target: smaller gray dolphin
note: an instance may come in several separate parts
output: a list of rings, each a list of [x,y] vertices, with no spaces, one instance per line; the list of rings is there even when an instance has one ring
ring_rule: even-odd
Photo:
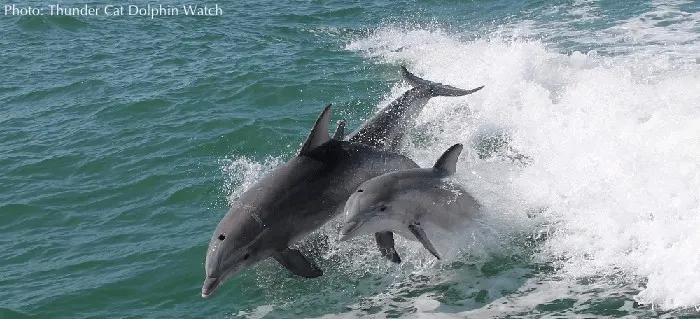
[[[430,224],[449,231],[455,230],[467,220],[476,216],[480,209],[480,205],[468,192],[444,179],[455,173],[457,160],[463,148],[462,144],[455,144],[443,153],[432,168],[419,168],[390,172],[368,180],[359,186],[346,202],[344,223],[340,231],[339,240],[343,241],[360,235],[385,231],[395,231],[409,239],[416,239],[437,258],[441,258],[426,235],[422,225]]]

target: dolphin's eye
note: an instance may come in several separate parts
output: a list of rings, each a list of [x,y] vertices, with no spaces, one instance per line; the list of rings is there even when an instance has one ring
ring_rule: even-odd
[[[380,211],[384,211],[388,208],[385,206],[381,206],[380,209]]]
[[[363,191],[364,190],[360,189],[356,192],[360,193],[363,192]]]
[[[223,233],[219,235],[218,238],[221,242],[222,241],[225,239],[225,233],[224,235]]]
[[[247,252],[243,257],[244,260],[247,260],[250,256],[249,252],[248,254]]]

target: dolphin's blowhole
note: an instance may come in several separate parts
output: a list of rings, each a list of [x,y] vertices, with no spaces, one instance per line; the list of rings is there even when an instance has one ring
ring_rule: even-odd
[[[223,233],[219,235],[218,238],[220,241],[223,241],[225,238],[226,237],[225,234],[223,234]]]

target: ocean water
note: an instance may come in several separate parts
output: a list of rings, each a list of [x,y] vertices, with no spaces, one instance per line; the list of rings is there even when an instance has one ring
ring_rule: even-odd
[[[183,318],[301,318],[410,317],[415,318],[700,317],[700,2],[684,1],[241,1],[223,3],[203,2],[198,5],[218,5],[224,13],[217,16],[50,16],[47,2],[27,1],[15,5],[45,8],[43,16],[0,15],[0,318],[80,318],[84,317]],[[345,118],[350,130],[409,88],[399,76],[400,64],[428,79],[466,88],[485,85],[483,90],[467,97],[434,99],[427,105],[402,152],[423,166],[430,165],[450,144],[465,143],[455,179],[485,206],[485,217],[463,232],[436,239],[444,260],[438,262],[416,242],[399,239],[396,245],[405,262],[398,267],[381,260],[370,237],[339,244],[334,238],[338,221],[332,221],[303,243],[326,274],[311,280],[294,277],[272,261],[264,262],[227,281],[212,298],[200,298],[205,251],[212,231],[233,200],[266,172],[293,156],[325,103],[334,103],[333,120]],[[63,7],[121,5],[116,3],[60,1]]]

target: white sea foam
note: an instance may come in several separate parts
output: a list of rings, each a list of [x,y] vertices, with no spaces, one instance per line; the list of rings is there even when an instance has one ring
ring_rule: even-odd
[[[265,317],[267,315],[274,310],[274,306],[270,305],[263,305],[257,307],[253,310],[249,312],[243,311],[239,311],[235,316],[231,316],[231,318],[238,318],[257,319],[261,319]]]
[[[510,146],[532,159],[532,163],[524,167],[503,161],[485,161],[469,156],[459,162],[458,177],[491,211],[491,217],[507,224],[532,226],[523,215],[528,208],[547,207],[539,218],[556,228],[534,259],[557,266],[562,280],[608,276],[641,286],[637,301],[666,309],[686,308],[700,305],[700,201],[700,67],[693,59],[700,54],[698,33],[668,34],[669,30],[654,26],[647,28],[636,24],[647,20],[634,18],[623,22],[611,30],[629,28],[650,35],[648,42],[627,44],[631,53],[603,56],[594,52],[563,54],[544,42],[497,37],[467,42],[438,31],[384,28],[367,37],[350,43],[347,47],[381,63],[405,64],[422,77],[465,88],[486,84],[484,91],[462,98],[440,98],[430,101],[417,126],[435,139],[431,144],[412,143],[407,151],[424,165],[453,143],[474,141],[480,131],[504,130],[510,134]],[[671,7],[658,5],[657,10],[646,14],[655,16],[676,11]],[[406,88],[398,84],[387,100],[394,98]],[[657,45],[664,36],[675,45]],[[672,30],[691,27],[681,21]],[[700,20],[684,13],[681,19]]]
[[[461,98],[433,98],[417,122],[417,138],[409,142],[405,151],[422,166],[430,166],[437,156],[454,143],[476,144],[486,135],[497,133],[509,135],[510,151],[527,156],[528,165],[504,156],[479,159],[474,148],[466,148],[459,162],[457,180],[480,200],[488,212],[481,231],[471,235],[487,237],[499,247],[545,225],[551,232],[532,257],[534,261],[554,265],[559,271],[547,278],[537,277],[515,286],[522,270],[512,269],[513,274],[483,280],[468,289],[506,288],[517,291],[481,307],[466,307],[457,315],[492,316],[518,312],[559,299],[585,294],[590,290],[623,286],[640,303],[668,310],[700,306],[700,151],[700,63],[700,36],[697,32],[698,13],[680,12],[676,2],[656,5],[654,10],[592,34],[551,23],[522,22],[504,27],[471,42],[439,30],[408,30],[389,26],[348,44],[347,48],[379,63],[404,64],[421,77],[464,88],[487,85],[481,92]],[[459,273],[437,270],[432,258],[419,244],[399,239],[398,246],[408,261],[399,277],[424,271],[440,277],[434,280],[454,280]],[[279,164],[277,159],[261,164],[241,158],[226,166],[232,180],[242,187],[232,188],[232,199],[265,170]],[[563,53],[543,35],[554,32],[584,44],[606,45],[606,55],[595,51]],[[379,258],[375,252],[364,248],[372,242],[368,239],[349,248],[335,243],[326,257],[351,252],[368,256],[354,259],[357,267],[368,267],[366,260]],[[442,308],[429,294],[407,300],[417,312],[416,316],[436,317]],[[365,301],[371,305],[401,307],[401,302],[390,301],[393,294],[401,293],[400,283]],[[591,20],[597,19],[596,3],[583,1],[572,12]],[[494,248],[479,246],[479,240],[464,239],[475,256]],[[408,86],[399,82],[378,109],[404,92]],[[671,27],[659,26],[653,17],[673,19]],[[356,305],[345,317],[366,316]],[[454,248],[465,244],[448,244],[440,246],[456,256]]]

